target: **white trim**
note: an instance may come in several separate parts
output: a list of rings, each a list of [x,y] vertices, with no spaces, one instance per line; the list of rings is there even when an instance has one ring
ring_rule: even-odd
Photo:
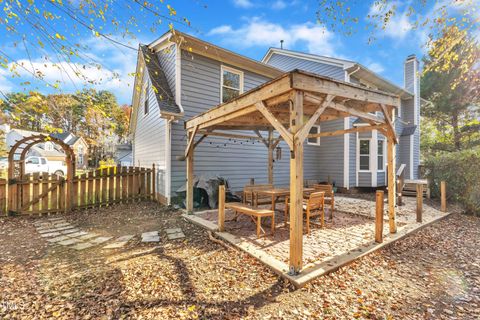
[[[239,88],[227,87],[226,85],[225,87],[235,90],[239,90],[239,95],[241,95],[244,91],[244,72],[238,69],[233,68],[222,64],[221,66],[220,75],[220,103],[223,103],[223,86],[224,88],[223,81],[223,75],[224,71],[225,71],[239,75]]]
[[[349,164],[350,152],[350,134],[348,133],[344,135],[344,169],[343,167],[344,173],[344,188],[349,189],[349,172],[350,168]],[[350,117],[345,117],[344,120],[344,130],[349,129],[350,123]]]
[[[370,149],[370,162],[371,174],[371,183],[372,187],[376,187],[377,185],[377,181],[378,159],[378,151],[377,153],[378,145],[378,131],[376,130],[372,130],[371,136],[372,134]]]
[[[372,169],[371,156],[372,148],[371,150],[372,142],[372,138],[360,138],[357,132],[357,180],[358,180],[358,173],[371,173]],[[360,169],[360,141],[362,141],[363,140],[368,140],[369,142],[369,170]],[[357,181],[357,185],[358,185],[358,181]]]
[[[414,134],[410,135],[410,166],[409,175],[411,180],[413,180],[413,158]]]
[[[173,32],[168,32],[147,46],[150,47],[148,48],[160,50],[162,49],[154,48],[158,45],[166,41],[170,42],[169,41],[173,34],[171,33]],[[167,47],[165,46],[160,46],[163,47]]]
[[[313,143],[308,140],[310,138],[306,138],[307,145],[309,145],[320,146],[321,142],[321,138],[320,137],[316,137],[317,141],[318,142]],[[315,127],[317,128],[317,133],[320,133],[321,132],[321,128],[320,125],[313,125],[312,128]]]
[[[355,186],[358,187],[359,185],[359,134],[360,133],[356,132],[356,182]]]
[[[323,56],[315,55],[287,50],[275,48],[269,48],[265,56],[262,58],[261,62],[268,63],[269,60],[274,53],[310,61],[317,62],[342,67],[345,69],[353,66],[356,64],[353,62],[336,58]]]
[[[167,205],[170,205],[171,201],[171,123],[172,119],[165,119],[166,123],[165,128],[166,128],[165,137],[165,189],[165,196],[167,201]]]
[[[184,113],[184,109],[182,105],[181,92],[181,48],[177,45],[175,43],[175,97],[175,101],[176,103],[179,107],[182,114]]]
[[[378,138],[377,136],[377,172],[386,172],[386,139],[384,138]],[[383,161],[383,169],[378,169],[378,143],[379,141],[383,141],[382,151]]]

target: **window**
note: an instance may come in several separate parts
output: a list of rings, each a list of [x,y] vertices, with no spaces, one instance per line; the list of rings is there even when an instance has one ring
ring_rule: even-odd
[[[382,171],[385,170],[384,165],[385,167],[384,152],[384,144],[385,146],[384,140],[378,140],[378,149],[377,153],[378,157],[378,171]]]
[[[46,164],[46,159],[42,158],[40,158],[41,164],[44,165]]]
[[[144,115],[147,115],[149,112],[149,101],[148,97],[149,89],[148,83],[145,87],[144,94]]]
[[[83,165],[83,154],[79,154],[78,157],[78,165]]]
[[[31,157],[33,158],[29,158],[27,161],[27,163],[35,164],[39,164],[39,158],[35,157]]]
[[[370,169],[370,140],[368,139],[360,139],[359,142],[359,170],[362,171],[369,171]]]
[[[223,103],[231,100],[243,93],[243,72],[228,67],[222,66],[221,69],[221,103]]]
[[[320,145],[320,137],[314,137],[310,138],[307,138],[307,144],[310,145]],[[315,125],[310,129],[309,134],[315,134],[320,133],[320,127],[319,125]]]

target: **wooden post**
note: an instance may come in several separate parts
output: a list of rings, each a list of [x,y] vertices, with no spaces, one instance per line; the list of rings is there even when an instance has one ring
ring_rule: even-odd
[[[67,155],[66,160],[67,167],[66,188],[66,195],[60,195],[62,198],[65,197],[65,212],[69,212],[72,208],[73,202],[72,204],[73,196],[73,181],[75,174],[75,167],[73,163],[76,160],[72,159],[71,155]]]
[[[186,158],[187,183],[186,198],[186,207],[187,213],[193,213],[193,191],[194,185],[193,187],[194,172],[193,168],[194,164],[194,148],[192,147],[189,152]],[[192,139],[193,132],[189,132],[188,135],[188,140]]]
[[[274,153],[273,144],[273,131],[271,128],[268,132],[268,183],[273,185],[273,151]]]
[[[388,163],[387,167],[388,173],[388,203],[389,221],[389,225],[390,233],[397,233],[396,217],[395,208],[396,189],[395,160],[395,146],[393,137],[389,136],[387,138],[387,159]]]
[[[155,168],[155,163],[153,163],[152,166],[152,188],[151,186],[152,194],[152,200],[156,200],[156,173],[157,175]]]
[[[441,181],[441,189],[440,187],[441,193],[441,210],[442,212],[446,212],[447,210],[446,193],[446,183],[445,181]]]
[[[295,136],[303,125],[303,92],[294,91],[293,102],[290,111],[290,130],[293,137],[293,149],[290,156],[290,251],[289,268],[291,274],[298,274],[303,266],[303,141],[299,141]]]
[[[219,188],[218,210],[218,223],[219,231],[222,232],[225,230],[225,185],[220,185]]]
[[[416,213],[416,221],[420,223],[422,222],[423,201],[423,185],[420,183],[419,182],[416,186],[416,198],[417,202]]]
[[[378,190],[377,192],[376,190],[376,206],[375,227],[375,242],[380,243],[384,242],[383,241],[383,228],[384,206],[384,193],[382,190]]]

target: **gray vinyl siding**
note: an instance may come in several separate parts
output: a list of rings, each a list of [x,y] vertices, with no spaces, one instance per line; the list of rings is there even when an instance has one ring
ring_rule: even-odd
[[[319,176],[322,181],[329,181],[334,182],[337,187],[344,187],[344,161],[343,163],[344,155],[344,139],[343,135],[336,135],[338,136],[325,137],[321,137],[318,157],[319,169]],[[344,118],[336,120],[320,122],[321,132],[340,130],[344,128]]]
[[[268,160],[267,149],[263,143],[234,139],[227,139],[219,137],[207,137],[195,148],[194,159],[194,175],[207,177],[220,176],[227,178],[231,188],[235,191],[241,190],[245,184],[249,183],[250,178],[254,178],[256,183],[267,183],[267,166]],[[220,103],[220,79],[221,62],[188,52],[182,50],[181,63],[181,79],[182,103],[185,113],[185,119],[189,119],[198,114],[206,111]],[[176,158],[184,154],[187,137],[182,123],[173,123],[172,128],[172,194],[185,184],[185,161],[180,161]],[[276,151],[274,155],[274,184],[280,186],[289,184],[289,147],[282,141],[278,146],[281,150],[281,159],[276,160]],[[320,180],[319,169],[321,163],[317,160],[320,150],[320,146],[305,145],[304,160],[304,179]],[[248,91],[269,80],[265,77],[242,69],[244,73],[244,91]],[[253,135],[255,133],[246,131],[241,133]],[[267,132],[262,132],[263,136],[267,136]]]
[[[153,91],[149,84],[149,89],[146,93],[142,90],[140,95],[135,134],[133,138],[133,165],[136,166],[152,168],[153,162],[159,170],[165,169],[165,120],[161,118],[158,105]],[[164,190],[164,186],[165,182],[162,175],[157,175],[157,190]],[[144,114],[144,103],[146,96],[149,100],[149,111],[147,115]],[[143,84],[149,79],[144,72]]]
[[[409,107],[402,111],[405,117],[411,124],[416,123],[417,125],[417,129],[413,136],[413,146],[409,146],[409,148],[413,148],[413,178],[416,179],[418,178],[418,167],[420,163],[420,89],[419,78],[416,72],[418,72],[418,62],[415,58],[405,63],[405,70],[404,75],[405,89],[415,95],[414,98],[409,100]],[[415,113],[415,103],[419,109],[416,115]],[[410,178],[410,170],[408,176]]]
[[[271,65],[281,70],[288,71],[298,69],[318,74],[319,75],[333,78],[335,79],[344,81],[345,75],[343,67],[304,59],[288,56],[281,54],[274,53],[267,62],[267,64]]]
[[[166,77],[172,94],[175,94],[176,90],[176,70],[175,66],[176,66],[175,62],[176,58],[176,44],[169,47],[159,51],[156,54]]]

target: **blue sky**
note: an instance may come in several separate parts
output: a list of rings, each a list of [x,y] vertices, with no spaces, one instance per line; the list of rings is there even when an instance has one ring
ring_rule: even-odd
[[[282,0],[255,1],[251,0],[228,0],[218,1],[193,0],[167,2],[176,10],[178,18],[187,17],[191,24],[190,28],[182,24],[174,24],[176,28],[205,40],[260,61],[269,47],[279,47],[280,40],[284,40],[284,48],[357,61],[398,85],[403,86],[403,61],[410,54],[416,54],[420,59],[423,54],[427,31],[412,28],[413,18],[408,16],[406,4],[399,1],[392,1],[399,9],[386,30],[376,32],[376,40],[368,45],[370,31],[365,31],[366,19],[361,19],[355,27],[357,32],[350,36],[320,26],[317,22],[318,1]],[[29,54],[33,63],[28,62],[25,50],[18,44],[13,46],[13,38],[2,32],[0,36],[0,49],[7,52],[12,58],[26,67],[41,70],[50,83],[59,80],[63,91],[70,92],[81,89],[86,83],[68,70],[81,69],[88,79],[100,83],[95,88],[111,90],[116,94],[120,103],[131,103],[133,77],[131,73],[135,72],[136,52],[113,44],[102,38],[95,37],[90,31],[70,32],[66,29],[65,34],[68,40],[86,45],[85,55],[102,64],[101,69],[91,66],[83,67],[82,61],[63,63],[61,70],[50,65],[45,60],[46,51],[30,49]],[[168,21],[164,21],[152,32],[149,28],[154,17],[144,12],[136,14],[139,22],[137,27],[129,30],[135,35],[135,39],[125,40],[107,26],[105,30],[112,33],[115,38],[136,48],[138,42],[149,43],[168,30]],[[20,69],[21,78],[11,78],[9,72],[0,68],[0,90],[4,92],[36,89],[45,93],[52,91],[41,81],[37,81]],[[352,1],[352,16],[364,17],[378,9],[372,1]],[[122,10],[118,19],[128,20],[133,10]],[[421,8],[423,15],[428,15],[432,8]],[[32,82],[30,86],[20,85],[24,81]],[[27,25],[24,32],[31,32]]]

